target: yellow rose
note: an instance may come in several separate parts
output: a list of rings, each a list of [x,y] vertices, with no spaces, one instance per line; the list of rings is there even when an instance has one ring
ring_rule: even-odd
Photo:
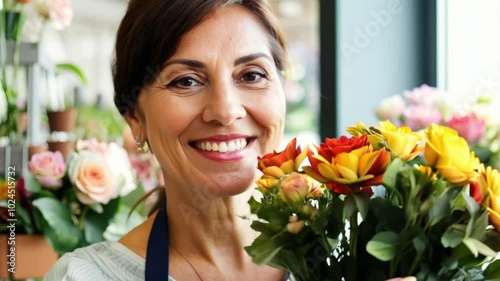
[[[481,175],[478,182],[482,192],[488,195],[486,202],[487,210],[489,211],[489,215],[490,221],[495,228],[500,232],[500,175],[497,169],[493,169],[489,166],[485,168],[482,164],[480,171]]]
[[[480,166],[480,161],[470,149],[466,140],[459,136],[457,132],[449,128],[435,124],[431,124],[425,134],[426,142],[424,152],[424,158],[427,164],[437,170],[440,176],[450,183],[461,185],[467,184],[477,179],[479,176],[478,170]]]
[[[405,161],[411,161],[423,151],[424,147],[420,143],[423,138],[421,134],[417,132],[412,132],[410,127],[404,126],[405,127],[396,128],[396,126],[389,121],[380,122],[382,135],[385,139],[388,147],[393,157],[398,157]]]
[[[268,190],[279,182],[279,180],[275,178],[264,175],[258,180],[256,182],[257,185],[259,190],[263,192],[267,192]]]

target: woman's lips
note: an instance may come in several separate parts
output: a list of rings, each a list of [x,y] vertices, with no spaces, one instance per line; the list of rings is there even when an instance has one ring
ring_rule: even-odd
[[[244,157],[244,152],[255,139],[256,138],[242,137],[240,136],[236,137],[221,136],[217,137],[214,137],[192,142],[190,142],[191,147],[195,148],[197,152],[206,158],[216,161],[233,161],[238,160]]]
[[[211,151],[223,153],[226,153],[240,150],[246,147],[248,141],[244,138],[239,138],[241,139],[237,139],[229,141],[209,141],[197,142],[195,143],[195,147],[201,150],[206,151]]]

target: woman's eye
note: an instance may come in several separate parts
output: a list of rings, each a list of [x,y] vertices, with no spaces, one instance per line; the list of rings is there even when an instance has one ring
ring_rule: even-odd
[[[175,87],[186,88],[200,85],[202,83],[200,83],[195,79],[191,77],[182,77],[174,80],[167,85],[170,87]]]
[[[267,77],[264,73],[258,72],[248,72],[242,76],[242,80],[245,82],[256,82],[263,78],[267,78]]]

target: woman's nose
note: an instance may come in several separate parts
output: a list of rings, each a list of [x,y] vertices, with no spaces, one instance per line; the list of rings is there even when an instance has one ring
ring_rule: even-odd
[[[205,122],[217,122],[222,125],[227,126],[232,124],[235,120],[240,119],[246,116],[246,111],[242,103],[242,92],[234,84],[228,81],[226,82],[218,82],[213,84],[208,90],[206,105],[203,112],[202,117]]]

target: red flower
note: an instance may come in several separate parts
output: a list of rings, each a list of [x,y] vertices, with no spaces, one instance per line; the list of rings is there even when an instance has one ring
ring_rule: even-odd
[[[365,146],[367,143],[367,135],[365,134],[360,136],[354,136],[349,138],[345,136],[341,136],[340,138],[326,138],[324,143],[321,143],[318,149],[318,154],[324,157],[328,162],[334,157],[343,152],[349,152],[361,147]]]
[[[360,192],[369,194],[370,196],[373,195],[373,191],[371,187],[372,186],[356,187],[355,187],[340,184],[333,182],[332,183],[326,184],[327,188],[335,193],[340,194],[347,195],[351,194],[353,190],[352,189],[354,188],[354,193],[360,193]]]
[[[469,186],[469,194],[480,206],[482,203],[483,199],[483,195],[481,191],[481,187],[479,183],[477,182],[471,182]]]

